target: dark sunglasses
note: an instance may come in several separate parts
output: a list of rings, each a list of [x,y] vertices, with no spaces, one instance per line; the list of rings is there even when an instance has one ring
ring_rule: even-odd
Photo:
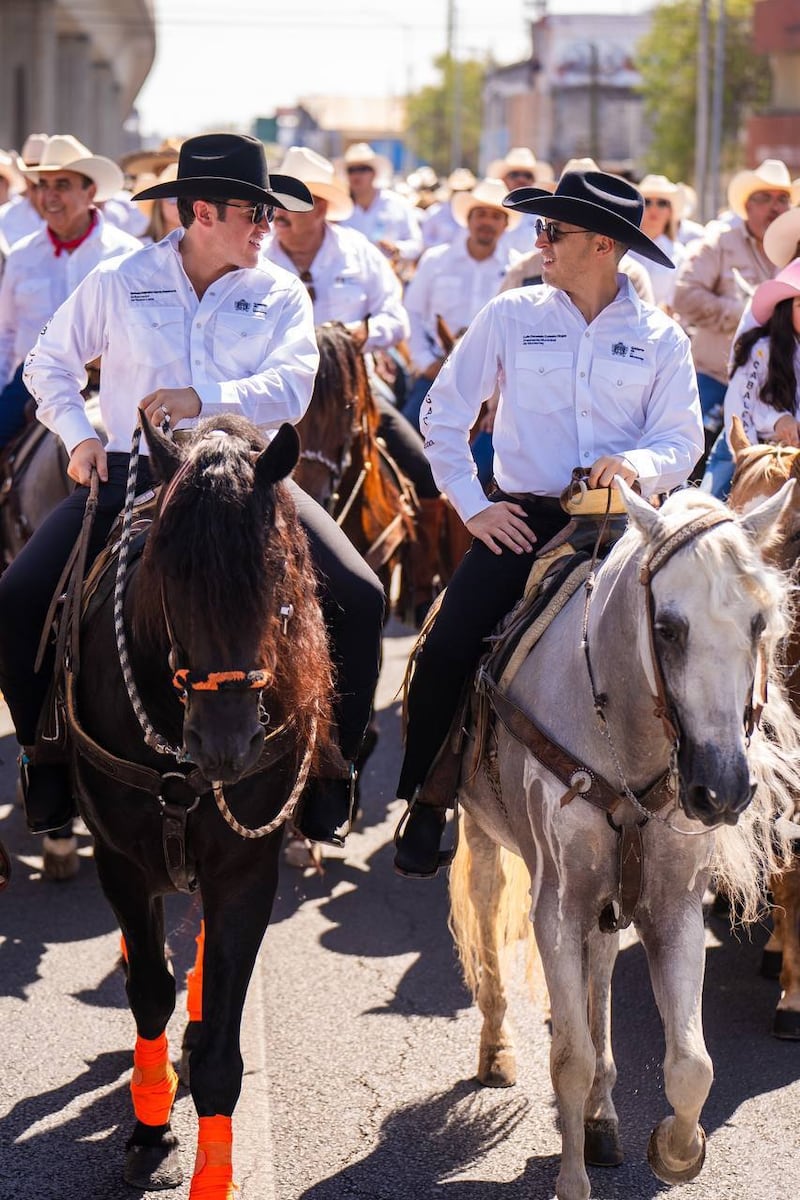
[[[647,197],[645,200],[645,206],[648,207],[654,206],[662,209],[671,208],[671,201],[665,198],[657,198]]]
[[[346,168],[347,174],[357,174],[375,171],[372,167],[366,164],[357,164],[355,165],[351,165]]]
[[[517,170],[512,169],[507,172],[505,177],[510,178],[527,180],[533,182],[535,179],[534,173],[530,171],[521,169]]]
[[[256,203],[251,206],[243,206],[234,202],[220,201],[214,201],[214,203],[220,203],[227,207],[237,208],[241,211],[250,213],[251,221],[253,225],[258,225],[266,218],[267,222],[271,223],[274,217],[274,206],[261,202]]]
[[[550,244],[555,244],[564,237],[574,233],[586,233],[591,232],[586,230],[575,230],[565,231],[554,225],[552,221],[544,221],[538,218],[534,224],[537,239],[544,235]]]

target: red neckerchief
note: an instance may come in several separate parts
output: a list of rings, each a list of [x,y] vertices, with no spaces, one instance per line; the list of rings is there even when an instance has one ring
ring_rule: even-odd
[[[64,252],[70,253],[78,247],[89,237],[97,223],[97,210],[93,207],[90,211],[90,222],[88,228],[82,235],[70,240],[62,240],[47,226],[47,234],[54,248],[55,256],[58,257]]]

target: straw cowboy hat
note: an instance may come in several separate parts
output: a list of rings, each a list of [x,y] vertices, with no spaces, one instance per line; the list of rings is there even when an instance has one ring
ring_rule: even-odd
[[[502,179],[511,171],[517,170],[530,171],[536,179],[537,159],[531,150],[525,147],[514,147],[507,152],[504,158],[493,160],[487,168],[487,178]]]
[[[648,174],[636,185],[645,198],[664,199],[669,200],[672,210],[674,220],[679,222],[683,214],[685,200],[683,191],[678,185],[672,182],[664,175]]]
[[[763,242],[764,251],[769,260],[780,269],[786,266],[797,257],[797,248],[800,241],[800,208],[791,208],[771,222],[764,235]]]
[[[346,176],[348,167],[355,166],[368,166],[374,171],[376,186],[387,185],[392,180],[394,172],[390,160],[385,156],[377,153],[368,143],[362,142],[350,145],[343,156],[335,161],[335,167],[337,174]]]
[[[464,167],[458,167],[451,172],[446,181],[446,185],[450,192],[469,191],[476,186],[478,181],[472,171]]]
[[[543,218],[562,220],[621,242],[654,262],[671,268],[675,265],[640,228],[644,207],[644,197],[635,187],[619,177],[600,172],[567,172],[562,175],[553,194],[540,188],[528,187],[513,190],[504,201],[505,206],[516,211],[533,213]]]
[[[514,212],[510,212],[503,202],[507,194],[506,185],[499,179],[487,178],[482,180],[469,192],[456,192],[451,203],[453,216],[460,225],[467,226],[469,213],[476,207],[488,207],[504,213],[508,218],[507,228],[512,229],[520,222],[521,214]]]
[[[439,179],[432,167],[428,165],[422,165],[408,175],[406,182],[412,190],[417,192],[435,190],[439,185]]]
[[[135,195],[134,200],[180,197],[214,200],[249,200],[299,212],[310,211],[313,206],[313,198],[305,185],[292,177],[278,174],[269,176],[262,142],[247,135],[227,133],[199,135],[188,139],[181,145],[176,179],[146,188]]]
[[[307,147],[293,146],[288,149],[280,168],[283,173],[290,175],[304,183],[313,196],[327,201],[328,206],[326,218],[335,221],[346,220],[352,214],[354,205],[346,188],[336,176],[333,163]]]
[[[158,175],[147,173],[138,177],[137,184],[143,190],[149,188],[154,185],[174,182],[177,177],[178,165],[177,161],[165,166]],[[156,200],[149,200],[136,200],[135,202],[141,211],[150,217]]]
[[[121,169],[110,159],[92,154],[90,150],[70,134],[51,136],[44,147],[39,163],[32,167],[25,167],[21,173],[38,184],[41,176],[67,170],[89,177],[96,186],[95,200],[101,202],[109,199],[123,187],[124,178]]]
[[[777,304],[783,300],[800,296],[800,260],[791,261],[774,279],[765,281],[756,288],[752,298],[752,313],[758,324],[763,325],[769,321]]]
[[[160,146],[156,148],[140,148],[123,155],[119,160],[120,165],[126,175],[136,179],[143,175],[150,174],[157,176],[171,163],[177,163],[182,139],[168,138],[163,140]]]
[[[21,172],[27,167],[35,166],[39,163],[49,138],[48,134],[36,133],[27,136],[20,154],[17,159],[17,168]]]
[[[793,193],[793,185],[788,169],[782,161],[775,159],[766,159],[754,170],[743,170],[732,177],[728,189],[728,204],[732,211],[744,220],[747,216],[746,203],[749,197],[754,193],[761,190],[774,191],[784,191],[791,197]]]
[[[17,192],[24,190],[25,184],[25,180],[17,167],[18,157],[16,154],[0,149],[0,176],[6,179],[12,191]]]

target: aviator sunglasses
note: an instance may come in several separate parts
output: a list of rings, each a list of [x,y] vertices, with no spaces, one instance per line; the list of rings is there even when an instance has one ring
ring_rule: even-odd
[[[256,203],[251,206],[242,206],[234,202],[220,200],[213,203],[219,203],[227,207],[237,208],[241,211],[250,213],[251,221],[253,225],[258,225],[266,218],[267,222],[271,223],[274,217],[274,206],[261,202]]]
[[[587,233],[587,230],[563,230],[558,227],[551,221],[547,221],[537,218],[534,224],[537,239],[543,235],[551,245],[556,243],[564,237],[574,233]]]

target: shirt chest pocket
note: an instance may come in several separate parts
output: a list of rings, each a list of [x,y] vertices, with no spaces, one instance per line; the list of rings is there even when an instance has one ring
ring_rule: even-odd
[[[591,388],[594,400],[602,398],[623,409],[628,415],[644,417],[646,401],[650,394],[651,382],[651,370],[645,365],[636,365],[626,361],[619,361],[596,359],[593,364],[591,375]]]
[[[521,408],[541,414],[552,413],[572,406],[574,390],[573,367],[573,353],[568,351],[547,351],[531,350],[517,352],[514,362],[516,377],[516,395]]]
[[[268,354],[269,340],[269,323],[265,318],[242,314],[221,312],[217,316],[214,333],[214,358],[217,365],[229,374],[230,379],[241,378],[256,373],[261,370]]]
[[[368,314],[367,297],[365,289],[360,279],[354,276],[340,276],[334,282],[330,290],[330,320],[338,320],[344,323],[361,320]]]
[[[135,360],[153,367],[158,367],[186,357],[187,351],[184,334],[184,311],[181,307],[154,306],[145,308],[136,308],[131,312],[127,321],[127,332]]]

